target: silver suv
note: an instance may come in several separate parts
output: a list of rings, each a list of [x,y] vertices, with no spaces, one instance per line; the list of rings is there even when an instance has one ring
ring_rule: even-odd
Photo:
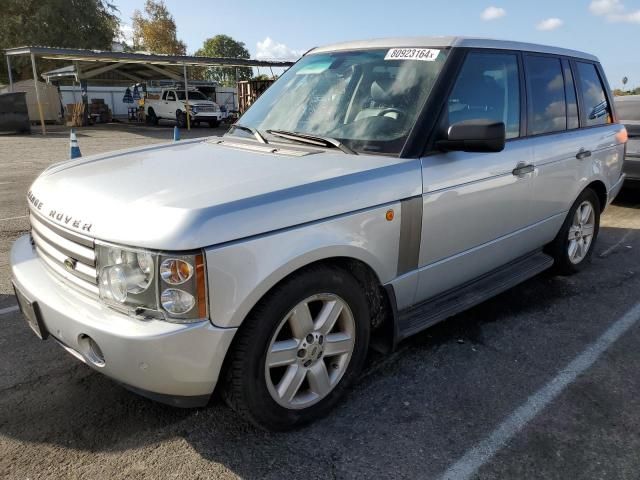
[[[81,361],[139,393],[180,407],[205,405],[217,385],[233,409],[260,426],[281,430],[315,419],[332,408],[361,372],[369,348],[391,351],[399,341],[552,267],[562,275],[583,269],[595,246],[601,212],[621,188],[626,131],[616,120],[609,90],[598,59],[585,53],[537,45],[480,39],[435,37],[387,39],[340,44],[311,50],[271,86],[224,137],[175,143],[78,159],[53,165],[37,178],[28,195],[32,231],[14,244],[11,255],[13,281],[24,316],[39,338],[51,337]]]

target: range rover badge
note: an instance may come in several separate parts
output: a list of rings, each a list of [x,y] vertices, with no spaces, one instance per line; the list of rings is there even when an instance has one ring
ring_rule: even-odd
[[[76,265],[77,261],[74,259],[69,257],[64,260],[64,264],[65,268],[69,271],[71,271],[75,270]]]

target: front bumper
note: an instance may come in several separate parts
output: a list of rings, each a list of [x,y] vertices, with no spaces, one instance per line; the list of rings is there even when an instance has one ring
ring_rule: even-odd
[[[191,120],[196,121],[216,121],[214,120],[220,121],[223,117],[222,112],[200,112],[196,113],[191,113]]]
[[[36,302],[45,328],[65,349],[94,369],[112,378],[137,392],[162,402],[180,406],[198,406],[206,404],[216,384],[225,356],[237,329],[224,329],[213,326],[208,320],[188,325],[174,324],[158,320],[140,320],[117,312],[67,285],[46,267],[32,248],[29,236],[25,235],[14,243],[10,256],[12,278],[16,286],[28,300]],[[95,356],[85,352],[87,335],[99,346],[105,362],[95,362]]]

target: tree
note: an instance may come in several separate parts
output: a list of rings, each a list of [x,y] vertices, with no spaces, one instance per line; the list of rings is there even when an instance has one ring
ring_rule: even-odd
[[[22,46],[46,46],[110,50],[113,39],[118,35],[119,25],[116,8],[109,0],[2,0],[2,14],[0,14],[0,49]],[[30,59],[23,57],[13,57],[11,61],[14,80],[32,77]],[[61,66],[60,62],[39,59],[38,64],[40,72]],[[8,79],[5,60],[0,63],[0,81],[5,83]]]
[[[146,15],[146,17],[137,9],[132,17],[133,25],[133,48],[136,50],[144,50],[157,54],[186,55],[186,45],[177,38],[177,29],[174,18],[169,12],[163,0],[146,0],[144,11]]]
[[[220,34],[208,39],[204,41],[203,47],[195,52],[195,56],[239,58],[250,59],[250,54],[243,42],[236,41],[231,36]],[[253,71],[251,67],[209,67],[201,71],[201,77],[220,83],[225,86],[234,86],[237,80],[248,80],[252,77]]]

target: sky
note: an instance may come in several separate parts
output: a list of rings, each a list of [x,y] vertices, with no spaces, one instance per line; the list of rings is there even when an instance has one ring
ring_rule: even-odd
[[[204,40],[217,34],[226,34],[245,43],[253,58],[272,59],[296,59],[310,48],[342,41],[396,36],[435,35],[478,36],[538,43],[586,51],[598,56],[605,70],[612,88],[622,87],[622,77],[628,77],[627,88],[640,87],[640,0],[487,0],[393,0],[324,0],[311,2],[306,0],[252,0],[230,1],[164,0],[177,23],[178,37],[185,42],[189,54],[201,47]],[[129,29],[134,10],[143,8],[145,0],[112,0],[119,10],[125,31]]]

